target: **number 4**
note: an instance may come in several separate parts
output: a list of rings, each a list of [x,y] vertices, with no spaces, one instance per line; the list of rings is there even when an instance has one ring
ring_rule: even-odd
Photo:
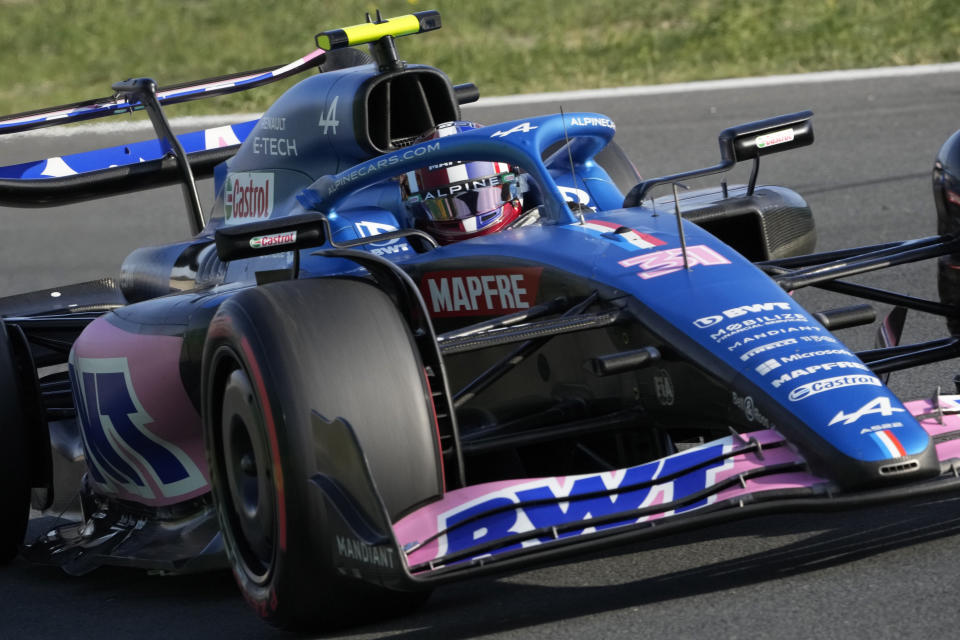
[[[340,123],[336,118],[336,114],[339,97],[337,95],[330,104],[325,115],[318,123],[318,126],[323,126],[323,135],[328,135],[328,128],[332,127],[334,136],[337,134],[337,128]]]

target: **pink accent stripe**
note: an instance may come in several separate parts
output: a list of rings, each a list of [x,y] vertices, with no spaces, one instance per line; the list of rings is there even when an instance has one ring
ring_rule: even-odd
[[[221,81],[188,86],[157,93],[159,99],[185,92],[194,91],[200,89],[207,91],[225,87],[233,86],[251,79],[265,75],[265,73],[261,72]],[[276,69],[266,74],[272,77],[280,75],[317,57],[326,52],[322,49],[318,49],[297,60]]]

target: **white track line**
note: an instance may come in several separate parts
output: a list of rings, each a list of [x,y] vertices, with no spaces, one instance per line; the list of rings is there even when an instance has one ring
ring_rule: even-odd
[[[570,91],[483,98],[474,104],[478,106],[501,106],[525,104],[562,100],[595,99],[695,92],[831,82],[950,73],[960,73],[960,62],[936,64],[818,72],[799,74],[738,78],[657,85]]]
[[[43,137],[52,138],[82,135],[97,135],[122,134],[152,131],[153,127],[148,119],[123,120],[125,113],[112,116],[106,116],[104,121],[99,122],[47,127],[31,131],[10,134],[0,137],[0,142],[21,137]],[[193,131],[213,127],[244,122],[258,118],[263,114],[251,113],[234,113],[217,115],[170,118],[170,125],[178,131]]]
[[[467,107],[491,107],[528,104],[544,102],[641,96],[792,85],[952,73],[960,73],[960,62],[934,64],[818,72],[798,74],[726,79],[655,85],[526,94],[483,98]],[[122,133],[151,130],[151,123],[147,120],[118,122],[106,122],[59,127],[50,127],[11,136],[66,137],[76,135]],[[247,121],[257,118],[263,114],[249,113],[171,118],[171,125],[179,129],[198,129]]]

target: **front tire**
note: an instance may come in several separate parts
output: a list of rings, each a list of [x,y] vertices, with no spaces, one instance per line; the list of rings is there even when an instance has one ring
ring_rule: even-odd
[[[0,564],[8,564],[17,554],[25,536],[29,516],[30,492],[29,444],[22,402],[24,397],[6,325],[0,320],[0,509],[4,514],[0,521]]]
[[[336,569],[327,507],[309,478],[336,466],[328,462],[337,454],[324,439],[320,422],[343,419],[355,433],[392,521],[443,493],[442,470],[429,390],[410,331],[388,296],[370,284],[347,279],[292,280],[245,290],[223,304],[211,322],[204,350],[204,427],[213,491],[227,553],[242,593],[262,618],[282,628],[304,630],[335,627],[370,619],[371,612],[400,613],[424,601],[428,592],[398,592],[347,577]],[[348,484],[351,478],[334,478]]]

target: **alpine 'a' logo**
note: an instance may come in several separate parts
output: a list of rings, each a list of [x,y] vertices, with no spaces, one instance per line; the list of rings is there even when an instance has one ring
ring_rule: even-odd
[[[519,132],[528,133],[532,130],[538,128],[537,126],[533,125],[529,122],[523,122],[507,130],[499,130],[492,134],[491,137],[506,137],[513,133]]]
[[[850,414],[847,414],[843,411],[838,412],[827,426],[831,426],[839,422],[845,425],[849,425],[867,415],[878,414],[888,418],[896,412],[905,412],[905,409],[892,406],[889,398],[885,396],[880,396],[869,402]]]

